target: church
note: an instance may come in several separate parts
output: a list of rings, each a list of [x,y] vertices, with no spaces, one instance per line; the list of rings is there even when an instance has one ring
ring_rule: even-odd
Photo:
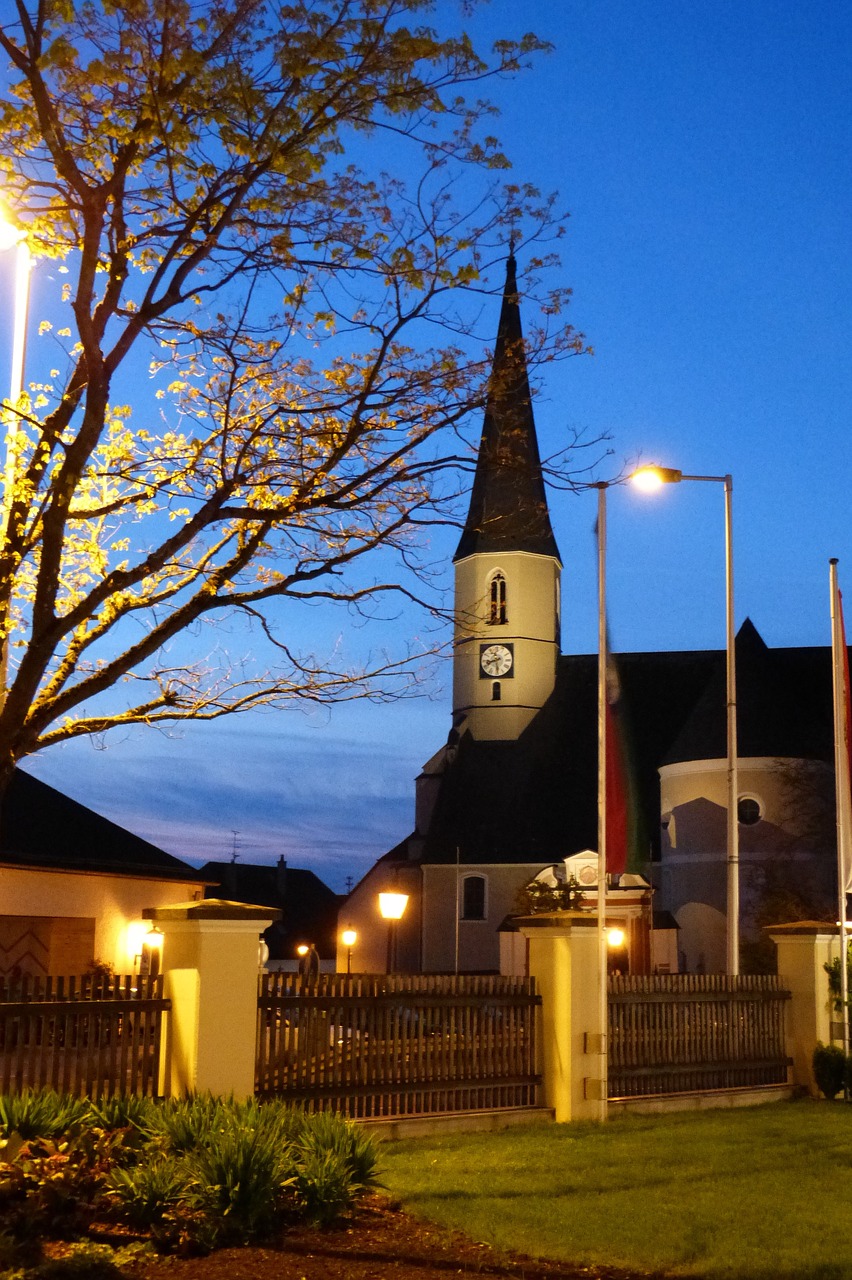
[[[571,906],[593,908],[597,841],[597,655],[561,654],[561,556],[552,530],[526,369],[514,256],[510,256],[469,510],[454,559],[455,582],[452,722],[448,737],[417,777],[413,831],[376,862],[342,906],[339,924],[357,930],[351,969],[364,972],[524,972],[511,916],[529,911],[530,884],[571,887]],[[723,650],[623,653],[616,658],[643,839],[642,873],[612,877],[607,912],[629,924],[621,968],[640,971],[724,971],[726,926],[725,655]],[[741,947],[742,971],[770,969],[773,960],[760,925],[798,918],[834,919],[836,895],[831,654],[829,648],[769,648],[748,619],[737,634]],[[378,894],[390,891],[408,895],[402,919],[386,923],[378,914]]]

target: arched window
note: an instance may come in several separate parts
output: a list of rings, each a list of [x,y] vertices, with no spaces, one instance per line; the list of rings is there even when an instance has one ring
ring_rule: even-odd
[[[496,702],[501,700],[501,685],[499,681],[494,681],[492,684],[492,691],[491,700]]]
[[[507,599],[506,580],[502,571],[498,570],[491,575],[489,587],[489,625],[502,625],[507,623]]]
[[[462,920],[486,920],[486,877],[479,875],[468,875],[464,877],[462,888]]]

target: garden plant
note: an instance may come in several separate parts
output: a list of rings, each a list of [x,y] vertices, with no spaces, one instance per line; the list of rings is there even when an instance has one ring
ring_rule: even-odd
[[[1,1278],[25,1274],[15,1269],[32,1259],[32,1241],[48,1238],[81,1242],[66,1260],[71,1275],[79,1258],[79,1274],[94,1275],[112,1262],[96,1258],[86,1240],[94,1223],[101,1234],[112,1228],[140,1246],[162,1251],[205,1252],[220,1246],[268,1240],[294,1222],[327,1225],[345,1213],[364,1192],[377,1185],[376,1150],[372,1140],[336,1114],[311,1115],[277,1101],[259,1102],[200,1096],[162,1102],[128,1097],[89,1102],[46,1091],[0,1097],[0,1269]]]

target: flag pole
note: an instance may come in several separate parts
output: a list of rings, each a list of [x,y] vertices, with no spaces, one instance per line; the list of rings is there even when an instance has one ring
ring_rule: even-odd
[[[836,802],[838,918],[840,934],[840,981],[843,1033],[843,1050],[845,1057],[849,1055],[849,1025],[846,904],[850,875],[850,788],[848,702],[848,654],[846,650],[841,600],[837,580],[837,558],[831,558],[830,565],[831,618]]]
[[[598,823],[598,868],[597,913],[599,967],[599,1021],[601,1037],[600,1046],[600,1120],[606,1121],[608,1117],[608,996],[607,979],[606,898],[606,878],[607,858],[606,835],[607,796],[606,792],[607,728],[606,722],[607,688],[606,565],[607,532],[606,527],[606,483],[598,483],[597,543],[598,559]]]

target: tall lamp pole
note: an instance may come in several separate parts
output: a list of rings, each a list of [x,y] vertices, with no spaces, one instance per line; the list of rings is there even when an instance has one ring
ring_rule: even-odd
[[[597,534],[598,570],[598,862],[597,917],[599,978],[600,1073],[600,1121],[606,1121],[608,1117],[608,976],[606,922],[607,856],[607,718],[606,714],[608,651],[606,604],[607,505],[606,501],[607,483],[598,483]]]
[[[720,483],[724,486],[725,504],[726,628],[726,710],[727,744],[727,971],[729,975],[739,975],[739,843],[738,820],[738,770],[733,565],[732,476],[687,475],[676,469],[657,466],[646,466],[635,471],[629,479],[646,492],[655,491],[664,484],[691,481]]]

